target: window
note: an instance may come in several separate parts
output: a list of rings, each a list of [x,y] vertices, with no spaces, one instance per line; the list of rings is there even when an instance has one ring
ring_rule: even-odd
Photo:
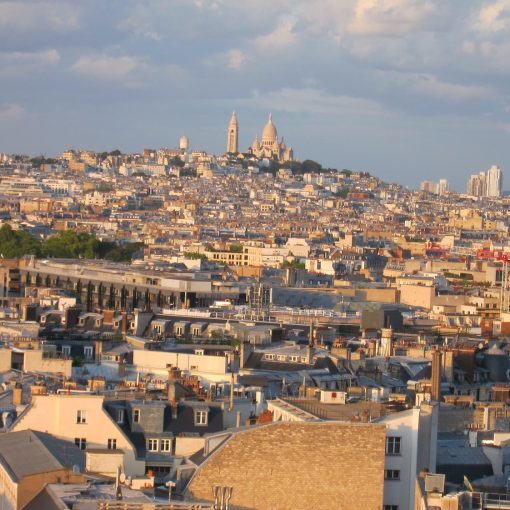
[[[401,453],[401,437],[387,437],[386,440],[386,455],[400,455]]]
[[[157,439],[149,439],[148,442],[148,451],[151,452],[157,452],[159,449],[159,440]]]
[[[87,359],[92,359],[93,355],[93,347],[91,346],[85,346],[84,349],[84,357]]]
[[[162,439],[161,442],[161,451],[164,452],[170,452],[171,450],[171,440],[169,439]]]
[[[115,450],[116,448],[116,439],[108,439],[107,446],[108,449],[111,450]]]
[[[207,411],[203,410],[197,410],[199,411],[195,411],[195,425],[207,425]]]
[[[86,411],[84,410],[78,410],[76,416],[76,423],[79,424],[85,424],[86,422]]]
[[[386,510],[398,510],[398,505],[384,505],[383,509]]]
[[[138,409],[134,409],[133,412],[133,422],[135,423],[139,423],[140,421],[140,410]]]
[[[385,479],[388,480],[400,480],[400,470],[388,469],[390,470],[385,470]]]
[[[67,345],[63,345],[62,348],[62,356],[66,357],[70,356],[71,352],[71,347]]]
[[[117,423],[119,424],[123,424],[124,422],[124,409],[119,409],[117,412]]]
[[[74,442],[76,443],[74,444],[82,450],[85,450],[86,448],[86,438],[75,438]]]

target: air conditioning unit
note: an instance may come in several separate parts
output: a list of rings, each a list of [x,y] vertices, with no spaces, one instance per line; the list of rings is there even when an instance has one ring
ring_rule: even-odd
[[[445,477],[445,474],[429,474],[431,473],[425,475],[425,490],[427,493],[432,492],[444,494]]]

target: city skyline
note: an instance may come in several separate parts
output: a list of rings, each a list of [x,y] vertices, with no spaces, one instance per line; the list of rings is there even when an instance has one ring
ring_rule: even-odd
[[[248,1],[239,6],[232,2],[113,2],[106,5],[93,1],[82,4],[64,1],[0,2],[0,76],[4,87],[0,107],[0,151],[57,154],[69,147],[135,151],[145,146],[167,146],[185,132],[195,147],[219,154],[225,147],[224,127],[233,109],[237,111],[244,130],[239,136],[239,148],[248,148],[270,110],[278,119],[278,127],[292,142],[298,159],[312,158],[330,167],[369,171],[385,179],[416,187],[424,174],[434,180],[446,177],[455,189],[464,189],[466,176],[494,164],[508,169],[508,79],[504,65],[508,51],[508,1],[479,1],[470,3],[427,1],[332,2],[325,0],[312,3],[284,1],[262,5]],[[242,30],[236,21],[243,18]]]

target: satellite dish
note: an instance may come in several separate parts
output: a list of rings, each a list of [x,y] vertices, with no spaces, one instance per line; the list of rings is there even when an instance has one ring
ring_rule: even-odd
[[[81,474],[81,470],[79,465],[75,464],[72,468],[73,472],[75,475],[79,475]]]
[[[126,479],[126,477],[125,473],[121,473],[119,477],[120,484],[121,483],[125,483]]]

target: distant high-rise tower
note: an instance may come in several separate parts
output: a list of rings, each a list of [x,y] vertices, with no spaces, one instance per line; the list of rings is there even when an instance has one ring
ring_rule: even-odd
[[[501,195],[502,181],[502,177],[501,170],[497,165],[492,165],[487,172],[486,183],[487,188],[486,191],[487,196],[492,197],[498,197]]]
[[[496,165],[492,165],[487,172],[479,172],[479,174],[472,175],[468,181],[467,192],[470,195],[478,197],[500,197],[502,188],[502,173],[500,168]]]
[[[179,144],[179,149],[184,151],[187,152],[189,148],[189,140],[187,136],[184,135],[180,137]]]
[[[234,111],[231,118],[228,128],[227,152],[232,153],[238,153],[238,126],[237,117],[235,111]]]

